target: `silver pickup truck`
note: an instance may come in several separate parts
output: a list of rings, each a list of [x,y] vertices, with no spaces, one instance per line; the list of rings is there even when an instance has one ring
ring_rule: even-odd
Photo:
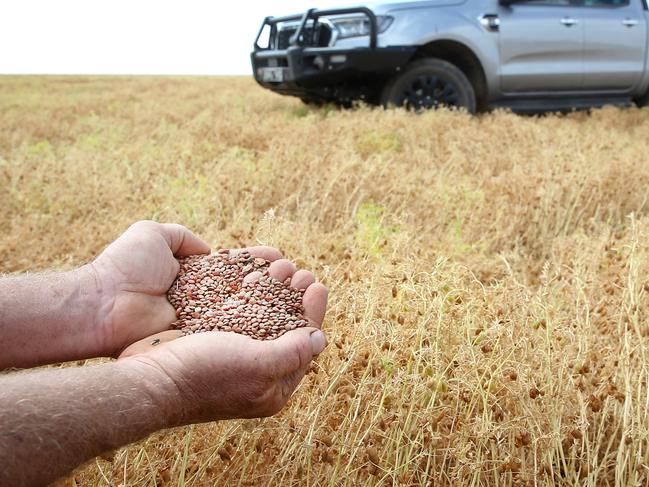
[[[399,3],[385,3],[349,8],[324,10],[310,9],[300,15],[264,18],[251,55],[254,78],[264,87],[283,94],[297,96],[307,103],[331,102],[347,104],[360,99],[370,104],[399,106],[419,110],[444,105],[462,107],[472,113],[498,107],[507,107],[520,112],[579,109],[610,104],[649,104],[648,24],[649,16],[647,0],[424,0]]]

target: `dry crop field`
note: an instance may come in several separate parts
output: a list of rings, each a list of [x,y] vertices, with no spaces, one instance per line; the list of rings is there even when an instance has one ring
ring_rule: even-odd
[[[312,109],[260,89],[248,78],[63,78],[0,77],[0,272],[8,273],[72,267],[91,259],[134,220],[145,218],[187,224],[215,247],[262,243],[276,246],[301,266],[313,269],[332,290],[325,326],[331,340],[285,410],[273,418],[197,425],[164,432],[85,464],[62,485],[297,485],[648,485],[649,472],[649,110],[607,108],[587,114],[533,118],[498,112],[473,119],[461,113],[439,112],[419,116],[397,111]]]

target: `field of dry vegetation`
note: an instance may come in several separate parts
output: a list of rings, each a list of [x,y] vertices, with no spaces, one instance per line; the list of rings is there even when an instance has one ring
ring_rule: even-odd
[[[302,267],[313,269],[330,288],[330,306],[325,324],[331,344],[314,365],[286,409],[274,418],[197,425],[163,432],[80,467],[63,485],[278,485],[282,486],[395,485],[648,485],[649,476],[649,110],[608,108],[569,116],[522,117],[502,112],[471,118],[461,113],[439,112],[418,116],[399,111],[315,109],[262,90],[246,78],[57,78],[0,77],[0,273],[73,267],[89,260],[136,219],[183,222],[216,247],[262,243],[276,246]]]

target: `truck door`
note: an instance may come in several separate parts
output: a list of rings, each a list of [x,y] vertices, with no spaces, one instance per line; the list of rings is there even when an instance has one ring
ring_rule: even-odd
[[[640,81],[644,71],[647,29],[643,8],[642,0],[583,0],[582,14],[584,30],[584,88],[588,90],[616,90],[627,91]]]
[[[577,91],[581,88],[583,73],[583,26],[580,16],[582,9],[572,0],[527,0],[514,2],[509,6],[498,7],[501,64],[500,69],[500,83],[502,93],[512,93],[566,91]]]

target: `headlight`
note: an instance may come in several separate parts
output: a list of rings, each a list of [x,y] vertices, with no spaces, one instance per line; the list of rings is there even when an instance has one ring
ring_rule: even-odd
[[[331,19],[338,32],[338,39],[342,39],[361,36],[366,36],[370,34],[370,20],[366,17],[355,17],[351,18]],[[386,31],[393,21],[393,17],[389,16],[376,16],[378,33],[382,33]]]

